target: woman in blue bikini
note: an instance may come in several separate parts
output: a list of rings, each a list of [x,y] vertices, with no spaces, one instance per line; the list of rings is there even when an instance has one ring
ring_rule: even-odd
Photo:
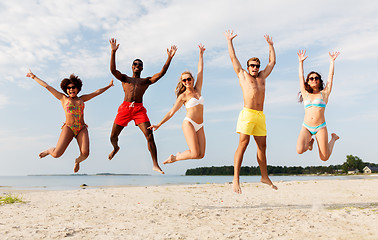
[[[197,80],[195,84],[193,75],[188,71],[181,73],[180,80],[176,88],[177,100],[172,108],[164,117],[159,124],[150,126],[149,129],[157,130],[160,126],[171,118],[182,106],[184,103],[187,113],[182,124],[182,127],[189,149],[183,152],[179,152],[175,155],[171,154],[166,161],[163,162],[164,164],[171,163],[181,160],[192,159],[202,159],[205,154],[205,147],[206,143],[203,125],[203,119],[204,99],[201,95],[201,92],[203,80],[203,54],[205,50],[204,46],[200,43],[199,48],[200,51],[198,67]]]
[[[332,152],[336,140],[340,137],[334,133],[331,134],[331,139],[328,143],[328,133],[325,120],[325,108],[332,88],[334,71],[334,63],[337,57],[340,53],[339,52],[329,53],[330,59],[330,66],[328,80],[325,87],[322,79],[319,73],[313,71],[308,74],[306,80],[304,78],[303,62],[308,57],[304,55],[307,53],[303,50],[298,52],[299,63],[300,95],[299,101],[304,103],[305,115],[303,125],[298,137],[297,144],[297,150],[298,154],[302,154],[308,150],[312,151],[314,140],[312,137],[314,134],[317,141],[320,159],[324,161],[328,160]]]

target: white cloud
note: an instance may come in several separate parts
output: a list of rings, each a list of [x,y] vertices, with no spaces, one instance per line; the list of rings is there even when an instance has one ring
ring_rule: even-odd
[[[0,94],[0,109],[9,104],[9,100],[7,96]]]

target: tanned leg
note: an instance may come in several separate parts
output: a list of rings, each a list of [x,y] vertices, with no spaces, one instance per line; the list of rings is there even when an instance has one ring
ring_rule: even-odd
[[[267,170],[266,151],[266,136],[254,136],[257,146],[257,160],[260,168],[261,174],[261,182],[270,186],[274,189],[277,190],[278,188],[273,184],[268,176]]]
[[[61,133],[58,141],[55,147],[48,149],[40,153],[39,156],[41,158],[48,156],[46,155],[51,155],[52,157],[57,158],[61,156],[65,151],[69,144],[72,140],[74,136],[73,132],[72,131],[69,127],[65,126],[64,126]]]
[[[297,140],[297,147],[296,145],[297,153],[300,154],[301,154],[309,150],[311,151],[313,147],[314,140],[312,137],[311,133],[303,126],[302,127]]]
[[[332,137],[330,141],[328,143],[328,132],[326,127],[325,127],[321,129],[316,133],[316,138],[319,149],[319,155],[321,160],[326,161],[328,160],[332,153],[335,142],[339,139],[339,136],[334,133],[331,134]]]
[[[190,122],[186,121],[184,121],[182,127],[183,131],[189,150],[187,150],[181,153],[177,153],[176,157],[175,155],[170,155],[168,159],[163,164],[172,163],[176,161],[191,159],[201,159],[204,157],[205,153],[205,148],[206,142],[205,140],[204,129],[202,128],[196,132],[193,126]]]
[[[119,150],[121,148],[118,145],[118,138],[120,134],[124,127],[119,125],[115,123],[113,123],[112,132],[111,131],[110,141],[113,146],[113,151],[109,154],[108,159],[111,160]]]
[[[79,144],[80,153],[79,157],[75,159],[74,171],[75,173],[79,171],[80,167],[80,163],[86,159],[89,155],[89,134],[87,128],[85,127],[78,133],[77,138],[78,146]]]
[[[159,172],[159,173],[164,174],[158,163],[157,156],[157,150],[153,135],[153,131],[147,128],[152,125],[149,123],[151,122],[145,122],[143,123],[138,124],[138,126],[141,130],[145,136],[147,141],[148,148],[150,152],[152,158],[153,164],[153,170]]]
[[[242,163],[244,154],[246,149],[248,145],[250,140],[250,136],[245,134],[240,133],[239,142],[239,144],[234,156],[234,170],[233,187],[233,191],[239,194],[243,193],[242,192],[240,186],[239,177],[240,179],[240,170]]]

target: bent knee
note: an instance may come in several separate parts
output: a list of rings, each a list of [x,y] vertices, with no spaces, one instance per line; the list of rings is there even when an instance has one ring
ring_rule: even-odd
[[[205,154],[204,151],[203,153],[199,153],[198,158],[196,159],[200,159],[204,158]]]
[[[54,152],[50,153],[50,157],[51,156],[54,158],[58,158],[62,156],[64,152],[65,151],[52,151]]]
[[[84,159],[88,158],[89,154],[89,151],[85,151],[81,153],[81,157],[85,158]]]
[[[329,156],[320,156],[320,159],[323,161],[327,161],[329,158]]]
[[[302,154],[306,151],[305,150],[304,148],[300,148],[296,147],[298,148],[296,149],[298,154]]]
[[[111,135],[110,137],[110,141],[113,142],[119,141],[118,140],[118,136],[116,135]]]

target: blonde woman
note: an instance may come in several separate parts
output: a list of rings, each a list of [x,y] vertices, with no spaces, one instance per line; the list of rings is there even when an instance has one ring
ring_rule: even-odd
[[[154,129],[155,131],[163,124],[167,121],[184,105],[185,105],[187,112],[182,125],[183,132],[189,149],[183,152],[179,152],[175,155],[171,154],[166,161],[162,162],[165,164],[188,159],[202,159],[205,154],[205,149],[206,143],[203,122],[204,99],[201,94],[203,79],[203,55],[205,48],[201,43],[199,46],[199,59],[198,68],[197,79],[196,83],[193,76],[190,72],[186,71],[181,74],[179,82],[176,89],[177,100],[172,108],[157,125],[150,126],[149,129]]]

